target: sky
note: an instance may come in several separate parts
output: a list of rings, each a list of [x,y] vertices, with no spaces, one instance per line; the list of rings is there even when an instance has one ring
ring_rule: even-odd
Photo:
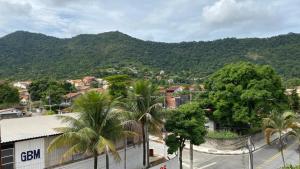
[[[246,37],[268,37],[292,32],[296,33],[300,33],[300,0],[0,0],[0,37],[18,30],[22,30],[39,33],[62,38],[67,38],[75,36],[79,34],[94,34],[111,31],[119,31],[134,37],[145,40],[168,42],[195,41],[203,41],[231,37],[243,38]]]

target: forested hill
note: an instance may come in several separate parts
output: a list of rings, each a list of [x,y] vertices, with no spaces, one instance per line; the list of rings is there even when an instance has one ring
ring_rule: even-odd
[[[65,39],[61,39],[40,34],[32,33],[22,31],[18,31],[0,38],[0,79],[21,79],[36,78],[44,76],[50,76],[58,78],[69,78],[81,76],[89,74],[96,74],[101,68],[131,66],[141,68],[146,67],[155,70],[164,70],[170,74],[185,75],[198,77],[202,77],[208,75],[227,63],[239,61],[249,61],[262,64],[268,64],[274,67],[278,73],[288,78],[293,77],[300,77],[300,34],[296,34],[292,33],[269,38],[251,38],[241,39],[229,38],[220,40],[201,42],[166,43],[145,41],[134,38],[119,32],[110,32],[94,35],[81,35],[71,38]]]

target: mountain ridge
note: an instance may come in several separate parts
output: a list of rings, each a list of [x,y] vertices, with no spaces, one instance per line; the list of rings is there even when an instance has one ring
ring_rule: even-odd
[[[97,70],[107,67],[120,67],[124,66],[147,67],[159,70],[164,70],[168,72],[179,76],[200,77],[210,74],[225,64],[240,61],[248,61],[260,64],[269,64],[274,67],[277,72],[287,78],[294,77],[300,77],[300,38],[300,34],[292,33],[265,38],[227,38],[211,41],[185,42],[173,43],[146,41],[132,37],[119,31],[113,31],[97,34],[84,34],[75,36],[71,38],[59,38],[38,33],[33,33],[25,31],[17,31],[0,38],[0,79],[26,79],[39,78],[45,76],[50,76],[56,78],[68,78],[81,76],[91,74],[97,74]]]

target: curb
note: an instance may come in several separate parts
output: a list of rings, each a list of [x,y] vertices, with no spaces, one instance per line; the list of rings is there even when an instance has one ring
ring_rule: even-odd
[[[238,153],[233,153],[227,152],[229,153],[221,152],[211,152],[198,150],[194,148],[193,150],[197,152],[208,154],[221,155],[241,155],[250,153],[248,151],[248,150]],[[263,148],[269,144],[265,144],[259,147],[252,151],[255,152]],[[277,140],[279,139],[277,138],[272,141],[270,142],[272,143],[276,141]],[[184,148],[184,149],[189,150],[189,148],[185,147]]]

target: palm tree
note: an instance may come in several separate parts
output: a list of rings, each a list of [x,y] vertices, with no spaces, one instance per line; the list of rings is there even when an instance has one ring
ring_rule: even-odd
[[[283,113],[281,112],[276,111],[272,111],[269,117],[263,119],[263,124],[265,133],[265,137],[268,144],[270,144],[270,140],[271,136],[275,134],[279,134],[278,138],[280,145],[280,150],[284,167],[285,167],[285,161],[283,151],[283,136],[284,132],[288,132],[288,131],[293,123],[295,118],[295,114],[292,112],[288,111]]]
[[[128,168],[127,167],[127,140],[129,137],[133,137],[136,136],[141,133],[141,127],[139,123],[137,123],[137,121],[132,120],[128,119],[127,121],[126,117],[122,123],[122,127],[128,132],[124,135],[124,169]],[[125,117],[127,116],[122,116]]]
[[[134,84],[133,89],[129,92],[129,96],[127,100],[127,103],[123,104],[123,108],[127,113],[129,117],[128,118],[136,121],[140,124],[142,129],[143,151],[143,164],[147,169],[149,166],[149,131],[153,134],[161,137],[162,132],[163,122],[161,110],[162,106],[160,102],[161,98],[157,94],[157,87],[148,81],[139,81]]]
[[[50,144],[47,151],[51,151],[57,148],[68,146],[70,148],[63,154],[63,159],[77,153],[84,153],[87,155],[92,155],[94,159],[94,169],[97,169],[98,161],[98,155],[102,153],[106,153],[106,168],[109,169],[109,151],[113,155],[115,160],[119,161],[120,157],[117,151],[114,143],[118,140],[126,135],[126,131],[123,129],[119,115],[114,109],[115,101],[107,94],[100,94],[96,92],[90,92],[78,98],[75,102],[75,108],[79,112],[76,117],[68,116],[59,116],[63,122],[67,122],[70,126],[66,127],[55,129],[63,133],[54,139]]]

